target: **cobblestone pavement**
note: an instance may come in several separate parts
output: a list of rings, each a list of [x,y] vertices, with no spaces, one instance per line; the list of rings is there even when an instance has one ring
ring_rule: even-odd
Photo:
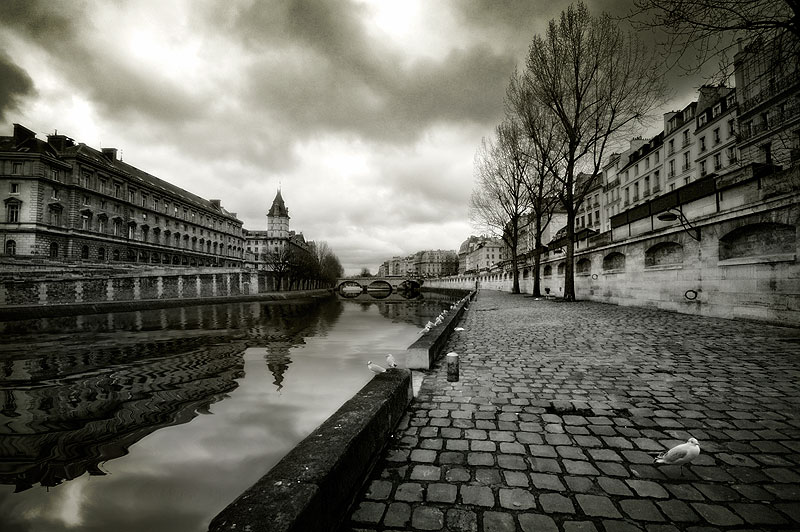
[[[800,330],[587,302],[565,303],[483,290],[462,319],[463,332],[454,332],[446,349],[460,353],[460,382],[447,382],[444,357],[425,377],[421,389],[355,507],[345,530],[369,531],[412,530],[563,532],[628,531],[800,530]],[[655,466],[652,455],[692,437],[699,439],[702,454],[680,474],[678,466]]]

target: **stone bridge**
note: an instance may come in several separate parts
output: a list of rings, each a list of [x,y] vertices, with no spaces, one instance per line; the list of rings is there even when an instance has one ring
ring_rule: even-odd
[[[344,294],[345,292],[356,293],[368,292],[372,291],[379,292],[394,292],[408,290],[419,289],[424,282],[420,279],[403,276],[391,277],[359,277],[342,279],[338,279],[336,285],[336,290],[340,293]]]

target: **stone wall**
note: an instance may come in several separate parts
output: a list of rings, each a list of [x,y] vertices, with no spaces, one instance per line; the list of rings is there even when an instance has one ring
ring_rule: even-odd
[[[575,251],[575,286],[577,298],[630,306],[649,306],[685,313],[716,317],[749,319],[790,326],[800,326],[800,268],[797,261],[800,244],[796,231],[800,220],[800,205],[795,196],[752,206],[744,207],[708,217],[698,225],[702,240],[698,241],[680,227],[651,231],[598,247]],[[489,272],[484,274],[425,281],[425,287],[475,288],[477,282],[481,288],[510,291],[512,284],[510,272]],[[564,258],[551,254],[543,258],[541,269],[541,290],[557,297],[563,296],[564,286]],[[520,289],[526,293],[532,293],[533,276],[529,266],[520,270]]]
[[[189,270],[141,270],[121,273],[91,272],[80,275],[73,271],[68,272],[48,271],[35,275],[6,275],[0,282],[0,307],[65,305],[100,302],[117,302],[250,296],[269,291],[273,284],[269,274],[240,270],[219,271],[215,273]]]

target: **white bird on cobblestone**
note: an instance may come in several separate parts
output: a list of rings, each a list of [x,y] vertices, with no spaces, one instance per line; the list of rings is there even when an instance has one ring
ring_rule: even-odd
[[[395,359],[392,354],[388,354],[386,358],[387,364],[390,368],[395,368],[398,366]]]
[[[376,364],[374,364],[370,361],[368,361],[368,369],[374,373],[378,374],[386,372],[387,370],[381,366]]]
[[[676,465],[680,465],[680,474],[683,475],[682,470],[682,465],[693,461],[700,453],[700,449],[698,441],[694,438],[689,438],[687,442],[676,446],[666,451],[661,453],[655,458],[654,463],[663,464]]]

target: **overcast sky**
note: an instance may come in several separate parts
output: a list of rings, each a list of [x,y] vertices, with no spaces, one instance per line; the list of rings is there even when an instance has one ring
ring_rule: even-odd
[[[310,240],[327,241],[350,274],[365,266],[375,272],[384,259],[425,249],[455,249],[476,229],[470,226],[467,208],[473,181],[473,159],[482,137],[489,136],[502,117],[504,91],[513,68],[523,63],[531,38],[568,5],[568,1],[432,0],[282,0],[262,1],[198,0],[109,2],[4,0],[0,4],[0,134],[9,135],[14,121],[36,131],[42,139],[55,130],[95,148],[116,147],[126,162],[206,198],[218,198],[252,230],[266,229],[266,213],[279,185],[291,216],[290,227]],[[676,80],[675,106],[688,104],[695,79]],[[630,2],[589,1],[590,10],[624,14]]]

